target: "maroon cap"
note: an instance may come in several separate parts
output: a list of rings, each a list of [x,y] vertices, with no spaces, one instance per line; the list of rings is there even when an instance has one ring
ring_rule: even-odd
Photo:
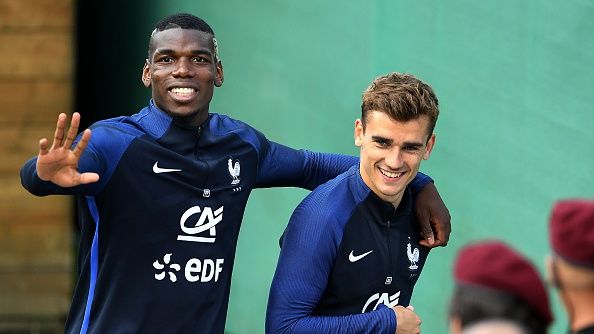
[[[559,201],[554,205],[550,219],[550,242],[553,249],[556,253],[565,259],[575,264],[594,268],[594,201],[582,199],[569,199]]]
[[[549,299],[543,281],[532,263],[503,242],[497,241],[484,241],[465,246],[459,251],[454,268],[454,276],[457,283],[486,287],[495,290],[517,297],[537,312],[549,325],[553,319],[549,304]]]

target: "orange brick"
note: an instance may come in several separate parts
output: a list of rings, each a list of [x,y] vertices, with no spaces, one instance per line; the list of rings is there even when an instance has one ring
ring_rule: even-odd
[[[25,121],[15,126],[9,127],[0,127],[0,153],[2,156],[2,164],[0,164],[0,182],[3,182],[2,179],[11,178],[18,180],[21,166],[30,158],[38,154],[38,143],[41,138],[45,138],[52,140],[55,127],[55,121],[50,124],[42,126],[36,125]],[[0,202],[0,207],[3,205]]]
[[[17,221],[3,222],[0,226],[0,271],[5,271],[8,267],[13,271],[40,268],[49,268],[53,270],[66,271],[70,270],[72,263],[72,257],[75,247],[73,240],[72,223],[65,219],[49,219],[38,221],[34,220],[28,221]],[[25,214],[23,218],[28,218]]]
[[[72,0],[0,0],[0,29],[9,29],[13,30],[20,29],[68,29],[72,26],[73,18],[73,7]]]
[[[52,32],[26,33],[10,32],[0,32],[0,78],[5,79],[33,79],[38,78],[60,80],[70,80],[72,75],[73,68],[72,53],[72,38],[69,32],[56,33]]]
[[[40,197],[28,193],[21,185],[19,175],[9,178],[0,178],[0,189],[3,189],[0,193],[0,223],[13,219],[19,220],[19,215],[29,218],[34,218],[41,221],[45,216],[53,219],[62,217],[70,219],[72,204],[72,197],[68,196],[58,196],[60,195]],[[22,222],[28,222],[23,219]]]
[[[0,315],[5,316],[11,315],[15,316],[33,314],[37,315],[58,316],[65,314],[67,311],[71,300],[72,280],[72,274],[66,271],[62,272],[35,271],[25,272],[0,272],[0,311]]]
[[[45,125],[51,131],[57,119],[57,115],[61,112],[70,113],[72,106],[72,86],[71,82],[66,80],[50,81],[42,79],[36,80],[0,80],[0,101],[2,101],[2,106],[3,112],[0,112],[0,130],[4,127],[11,128],[24,128],[32,125],[41,126]]]

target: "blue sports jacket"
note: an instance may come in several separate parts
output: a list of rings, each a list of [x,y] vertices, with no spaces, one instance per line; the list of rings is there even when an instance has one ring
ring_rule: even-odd
[[[416,284],[430,249],[419,245],[420,230],[414,211],[414,200],[409,187],[404,190],[403,197],[397,209],[390,203],[384,202],[371,191],[361,178],[358,166],[353,166],[346,172],[311,192],[294,211],[283,237],[280,257],[271,288],[267,313],[266,333],[323,333],[374,334],[379,333],[394,334],[397,324],[395,314],[391,308],[397,305],[408,306]],[[417,178],[414,184],[415,189],[427,182],[427,178]]]

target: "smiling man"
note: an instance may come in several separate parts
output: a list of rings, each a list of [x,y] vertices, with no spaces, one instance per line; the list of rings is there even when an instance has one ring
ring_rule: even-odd
[[[76,194],[78,202],[79,222],[82,230],[79,252],[79,276],[66,326],[66,333],[224,333],[233,264],[239,231],[248,197],[253,189],[277,186],[293,186],[311,189],[345,171],[357,161],[354,157],[317,153],[289,148],[269,140],[252,127],[224,115],[209,112],[209,106],[215,88],[223,84],[223,67],[218,55],[215,34],[206,22],[190,14],[177,14],[165,18],[157,24],[150,38],[147,58],[142,73],[142,83],[152,90],[152,100],[137,114],[97,122],[75,140],[81,116],[75,112],[67,131],[65,113],[59,116],[52,146],[43,138],[39,143],[39,155],[25,164],[21,171],[22,185],[35,195]],[[427,176],[418,177],[421,216],[432,217],[436,230],[436,245],[446,245],[449,234],[449,214]],[[430,219],[422,219],[428,227]]]
[[[283,237],[278,265],[271,288],[267,313],[266,333],[400,333],[419,333],[421,321],[409,304],[415,284],[423,268],[429,249],[420,244],[418,225],[413,210],[416,203],[410,185],[417,174],[421,161],[429,157],[435,142],[433,131],[439,114],[438,101],[431,87],[411,75],[392,73],[376,79],[363,94],[362,115],[355,123],[355,145],[360,148],[360,163],[312,192],[295,210]]]

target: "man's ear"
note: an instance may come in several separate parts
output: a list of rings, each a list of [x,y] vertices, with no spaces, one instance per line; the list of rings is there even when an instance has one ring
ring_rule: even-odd
[[[151,83],[151,77],[150,68],[150,64],[148,59],[145,59],[145,63],[143,67],[141,80],[146,88],[150,87]]]
[[[459,317],[457,316],[451,316],[450,319],[450,333],[455,334],[461,334],[462,332],[462,323]]]
[[[224,77],[223,68],[222,62],[219,60],[216,64],[216,72],[214,84],[217,87],[221,87],[224,81]]]
[[[364,133],[363,125],[361,120],[357,119],[355,122],[354,127],[354,142],[355,146],[360,147],[362,146]]]
[[[436,138],[435,134],[431,134],[431,135],[428,140],[426,145],[426,149],[424,153],[423,158],[425,160],[429,159],[431,153],[435,143],[435,138]]]

